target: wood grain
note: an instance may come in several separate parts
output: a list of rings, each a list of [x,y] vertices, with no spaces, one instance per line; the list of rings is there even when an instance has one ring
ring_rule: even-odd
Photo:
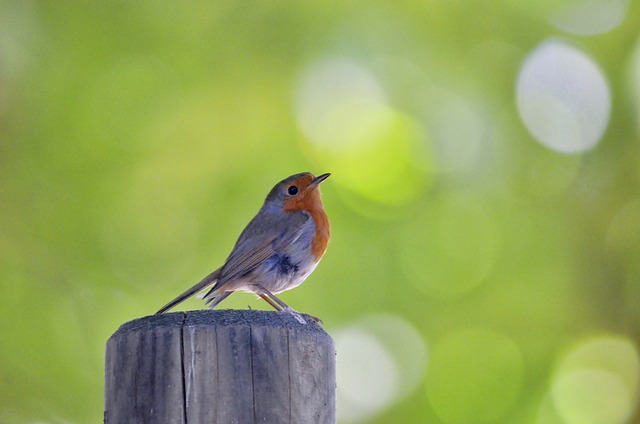
[[[105,373],[105,423],[182,423],[186,424],[213,423],[259,423],[332,424],[336,422],[335,399],[335,346],[330,336],[310,318],[307,325],[300,324],[290,314],[270,311],[206,310],[158,315],[141,318],[122,325],[107,342]]]

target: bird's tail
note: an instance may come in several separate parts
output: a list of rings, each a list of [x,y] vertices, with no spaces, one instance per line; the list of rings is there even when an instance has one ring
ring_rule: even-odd
[[[220,269],[218,269],[213,272],[207,276],[198,283],[180,295],[160,309],[156,314],[160,314],[165,312],[170,309],[197,293],[216,283]]]

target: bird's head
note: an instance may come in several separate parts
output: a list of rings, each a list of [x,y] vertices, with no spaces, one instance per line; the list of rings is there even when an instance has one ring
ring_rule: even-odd
[[[322,206],[319,185],[330,176],[329,172],[316,177],[313,173],[306,172],[293,175],[283,180],[274,186],[266,198],[264,207],[269,209],[291,211],[304,210],[308,210]]]

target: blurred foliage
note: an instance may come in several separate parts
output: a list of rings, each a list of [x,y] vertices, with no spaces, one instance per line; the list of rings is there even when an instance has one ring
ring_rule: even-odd
[[[0,1],[0,330],[0,422],[5,423],[88,423],[102,420],[104,343],[122,322],[151,313],[220,264],[268,191],[279,180],[295,172],[334,173],[323,186],[325,205],[333,223],[333,239],[324,261],[304,285],[281,296],[295,308],[321,317],[338,344],[340,418],[343,423],[622,423],[639,421],[638,400],[640,317],[640,20],[640,3],[629,0],[326,2],[24,1]],[[222,307],[268,307],[247,294],[235,294]],[[189,300],[184,308],[202,308],[199,300]]]

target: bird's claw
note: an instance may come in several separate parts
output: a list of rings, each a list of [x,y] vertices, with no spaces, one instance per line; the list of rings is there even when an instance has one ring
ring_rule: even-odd
[[[323,321],[319,318],[312,315],[306,314],[302,314],[296,311],[292,308],[291,307],[287,307],[282,310],[282,311],[290,314],[301,324],[306,325],[307,323],[303,316],[307,317],[311,319],[316,323],[319,324],[323,324]]]
[[[311,315],[305,314],[306,315],[310,318],[317,323],[322,325],[323,323],[323,321],[319,318]]]

